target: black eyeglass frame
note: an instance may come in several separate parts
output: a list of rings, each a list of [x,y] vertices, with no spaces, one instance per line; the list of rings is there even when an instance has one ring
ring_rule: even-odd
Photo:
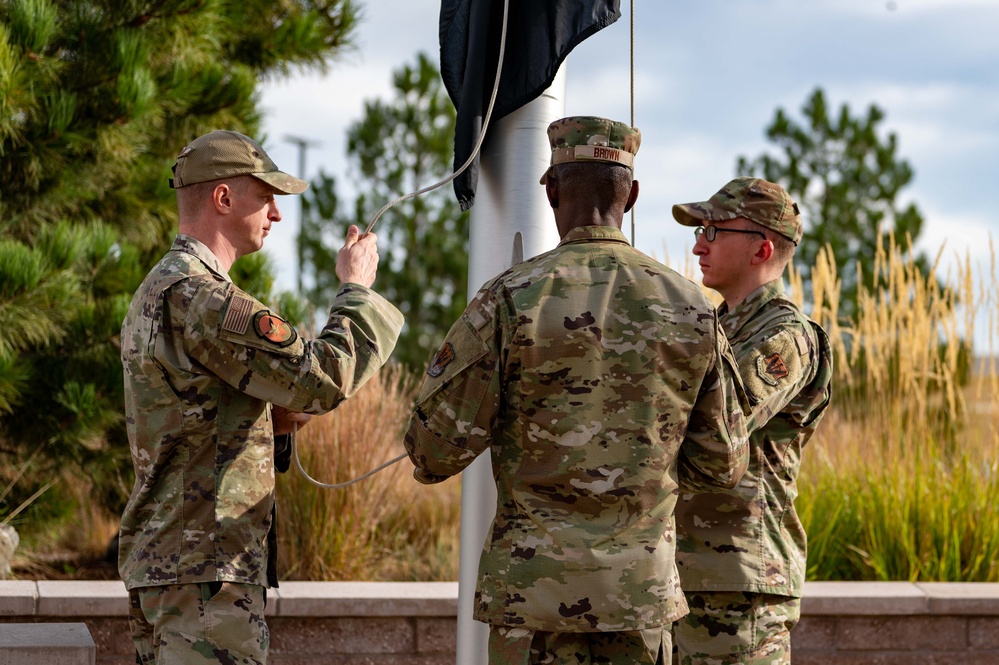
[[[748,230],[721,228],[711,225],[706,226],[698,226],[694,228],[695,242],[703,234],[707,242],[713,242],[716,238],[718,232],[729,233],[751,234],[761,236],[766,241],[767,237],[763,232],[754,230]]]

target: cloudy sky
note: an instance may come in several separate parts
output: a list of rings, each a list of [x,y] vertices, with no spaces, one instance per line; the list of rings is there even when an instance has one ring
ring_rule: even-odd
[[[835,109],[846,102],[856,117],[874,103],[887,113],[881,128],[898,134],[900,155],[915,168],[915,182],[903,192],[905,201],[915,201],[927,221],[920,245],[932,255],[946,241],[946,258],[967,251],[979,265],[988,262],[990,237],[999,240],[999,215],[993,207],[999,181],[999,0],[636,0],[636,123],[644,134],[636,172],[643,186],[636,214],[636,246],[677,266],[693,244],[690,231],[675,224],[669,212],[672,203],[706,199],[734,174],[738,155],[755,157],[769,147],[763,133],[779,106],[799,120],[802,104],[818,86]],[[304,75],[263,87],[265,146],[281,167],[296,172],[300,152],[286,137],[291,134],[320,144],[308,150],[305,178],[313,178],[321,167],[346,182],[345,131],[361,115],[365,99],[391,96],[391,72],[423,51],[438,60],[438,2],[431,0],[365,0],[355,50],[335,63],[328,77]],[[623,18],[577,47],[567,60],[566,115],[593,114],[624,120],[630,119],[630,1],[622,0]],[[297,200],[282,201],[287,224],[268,239],[268,251],[280,260],[279,287],[290,288],[295,282],[291,248],[298,217]]]

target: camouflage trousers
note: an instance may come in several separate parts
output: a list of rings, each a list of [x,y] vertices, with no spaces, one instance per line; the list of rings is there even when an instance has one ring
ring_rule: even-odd
[[[673,624],[674,665],[785,665],[791,662],[790,632],[800,618],[800,599],[786,596],[743,592],[695,592],[685,592],[690,613]]]
[[[665,665],[664,655],[671,652],[669,629],[665,628],[634,631],[579,633],[554,633],[502,626],[491,626],[488,645],[489,665],[557,665],[634,664]]]
[[[213,582],[138,588],[129,591],[129,622],[136,649],[136,662],[140,665],[266,665],[269,640],[269,632],[264,618],[265,590],[262,586],[225,582]]]

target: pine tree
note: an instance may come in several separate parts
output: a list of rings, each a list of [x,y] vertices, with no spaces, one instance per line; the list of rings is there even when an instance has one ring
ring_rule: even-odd
[[[886,114],[872,103],[865,116],[854,117],[845,103],[836,115],[827,105],[823,91],[817,88],[802,107],[804,121],[801,125],[779,108],[765,135],[783,151],[777,156],[765,153],[753,160],[740,156],[737,166],[737,175],[758,175],[783,185],[800,206],[806,229],[795,256],[795,264],[801,271],[806,285],[810,284],[810,274],[820,250],[827,245],[833,249],[844,298],[839,310],[850,318],[856,313],[858,265],[863,284],[872,290],[879,278],[871,270],[879,242],[879,233],[893,231],[899,243],[915,242],[922,230],[923,218],[915,204],[899,205],[899,192],[913,181],[914,171],[908,162],[897,155],[898,141],[894,132],[880,137],[880,125]],[[929,269],[928,262],[922,254],[914,258],[926,273]]]
[[[0,456],[16,460],[43,446],[42,468],[83,470],[96,482],[99,499],[118,511],[131,482],[123,422],[123,395],[117,334],[132,294],[144,274],[165,250],[176,228],[176,206],[167,180],[177,153],[190,139],[216,128],[235,129],[260,139],[257,88],[261,80],[307,68],[326,69],[331,58],[347,43],[357,18],[353,0],[299,0],[277,3],[264,0],[0,0],[0,324]],[[265,262],[249,263],[240,278],[269,289]]]

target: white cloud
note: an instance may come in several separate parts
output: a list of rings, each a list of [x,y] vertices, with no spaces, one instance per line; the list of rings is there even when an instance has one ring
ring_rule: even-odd
[[[990,264],[994,257],[995,242],[999,241],[999,216],[987,217],[976,215],[961,215],[934,208],[927,208],[924,212],[925,218],[933,223],[927,223],[924,231],[915,244],[917,248],[923,251],[932,259],[942,250],[940,268],[944,273],[957,265],[970,263],[977,270],[984,270]]]
[[[955,151],[974,149],[991,149],[999,140],[995,119],[999,109],[999,90],[978,83],[974,85],[955,81],[941,81],[901,83],[869,80],[850,84],[838,83],[830,87],[827,99],[837,110],[840,103],[847,100],[854,115],[864,114],[872,103],[887,113],[881,127],[895,132],[907,145],[922,148],[932,144],[933,149]]]
[[[820,0],[813,3],[827,13],[851,16],[878,16],[886,14],[900,16],[911,14],[916,15],[959,13],[978,10],[997,11],[995,0],[883,0],[879,1],[863,0]],[[793,0],[781,0],[789,5]]]

